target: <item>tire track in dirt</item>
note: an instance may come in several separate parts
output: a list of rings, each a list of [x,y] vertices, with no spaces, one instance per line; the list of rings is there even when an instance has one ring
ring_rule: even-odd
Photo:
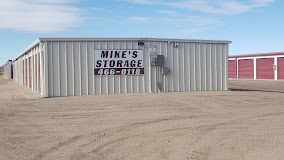
[[[72,143],[78,140],[80,140],[78,139],[82,136],[75,136],[71,138],[66,141],[58,143],[58,144],[50,148],[49,149],[42,152],[37,155],[34,159],[35,160],[42,159],[47,155],[53,152],[58,150],[58,149],[63,147],[66,146],[67,146]]]
[[[115,147],[115,144],[119,143],[126,140],[133,138],[138,137],[149,135],[160,134],[166,134],[170,132],[177,132],[187,130],[185,131],[192,130],[198,130],[198,132],[193,136],[196,136],[191,138],[194,139],[192,143],[193,146],[199,143],[202,139],[204,137],[214,131],[219,127],[221,127],[233,123],[229,121],[230,122],[225,122],[207,125],[191,127],[183,128],[179,128],[164,130],[160,131],[148,132],[140,134],[132,135],[133,136],[119,137],[115,139],[111,140],[110,140],[98,146],[94,149],[91,152],[95,154],[98,159],[102,159],[108,155],[111,154],[111,149],[112,151]],[[205,151],[204,150],[201,154],[200,150],[198,153],[201,155],[202,153],[202,157],[207,157],[207,156],[209,153],[209,149],[208,147],[205,155]],[[110,139],[111,138],[109,135],[108,137],[104,137]],[[189,132],[184,132],[182,133],[186,134]]]
[[[85,147],[101,140],[101,139],[108,138],[113,135],[125,132],[127,132],[141,126],[146,125],[169,121],[182,120],[191,119],[195,117],[196,116],[172,116],[170,117],[157,119],[155,120],[143,122],[134,122],[134,123],[116,127],[117,128],[108,129],[97,132],[88,133],[83,135],[78,136],[74,136],[74,137],[67,140],[68,141],[61,142],[44,151],[37,155],[34,159],[42,159],[51,154],[67,147],[69,151],[72,150],[76,150],[76,148],[80,148]],[[124,137],[119,137],[101,144],[92,150],[91,153],[95,154],[100,157],[103,156],[107,156],[106,152],[114,148],[110,148],[103,152],[101,151],[105,148],[121,142],[131,138],[148,135],[151,134],[159,133],[175,132],[183,130],[194,130],[198,129],[199,131],[195,138],[194,143],[197,143],[203,139],[201,138],[217,129],[219,127],[230,124],[236,120],[231,120],[231,121],[213,124],[186,128],[179,128],[181,129],[176,128],[171,130],[165,130],[156,132],[148,132],[141,134]],[[87,136],[87,138],[92,137],[89,143],[85,143],[81,144],[80,145],[80,140],[85,139],[86,139]],[[78,142],[79,144],[75,144],[73,143]]]
[[[157,123],[168,121],[179,120],[190,119],[194,117],[192,116],[188,117],[180,116],[170,116],[172,117],[163,118],[150,121],[142,122],[133,122],[135,123],[125,125],[110,129],[107,129],[102,131],[89,133],[87,134],[76,136],[67,140],[68,141],[61,142],[44,151],[40,152],[34,159],[42,159],[49,155],[50,154],[64,148],[64,147],[68,147],[68,150],[72,150],[76,148],[79,148],[84,147],[102,139],[102,138],[115,133],[124,132],[134,129],[143,125],[147,125]],[[86,138],[87,137],[95,137],[89,143],[85,144],[76,144],[75,146],[71,147],[72,144]],[[98,151],[101,149],[99,149],[118,142],[128,138],[123,138],[120,140],[115,140],[114,142],[110,142],[106,145],[103,145],[97,149],[93,149]]]

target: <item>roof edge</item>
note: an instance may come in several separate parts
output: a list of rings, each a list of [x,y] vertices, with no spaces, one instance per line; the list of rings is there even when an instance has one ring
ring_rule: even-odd
[[[233,42],[232,41],[224,40],[215,40],[197,39],[183,39],[165,38],[159,38],[141,37],[43,37],[38,39],[40,39],[40,41],[100,41],[110,41],[108,40],[117,41],[122,40],[129,41],[133,40],[138,41],[168,41],[185,42],[192,42],[211,43],[224,43],[228,44]]]
[[[170,41],[179,42],[190,42],[209,43],[219,43],[228,44],[232,43],[232,41],[224,40],[215,40],[197,39],[183,39],[165,38],[159,38],[141,37],[42,37],[37,39],[19,54],[13,61],[15,61],[22,56],[36,45],[43,41],[117,41],[121,40],[130,41],[157,41],[166,42]]]
[[[234,58],[249,57],[254,57],[265,56],[280,55],[284,55],[284,51],[280,52],[275,52],[261,53],[248,54],[238,55],[234,55],[227,57],[230,58]]]
[[[39,38],[37,39],[25,49],[13,60],[13,62],[17,60],[17,59],[23,55],[31,49],[36,45],[40,43],[40,39]]]

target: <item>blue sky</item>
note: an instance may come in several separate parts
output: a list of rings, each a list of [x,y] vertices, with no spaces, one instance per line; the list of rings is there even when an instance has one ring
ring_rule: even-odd
[[[283,9],[284,5],[284,1],[276,0],[156,0],[158,1],[150,0],[8,0],[0,3],[0,65],[4,64],[8,59],[13,59],[30,44],[39,37],[150,37],[173,38],[200,39],[225,40],[234,41],[230,46],[229,55],[253,53],[275,52],[284,51],[284,14]]]

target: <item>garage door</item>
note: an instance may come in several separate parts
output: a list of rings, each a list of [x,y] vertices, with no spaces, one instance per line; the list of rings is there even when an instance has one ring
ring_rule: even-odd
[[[278,58],[277,67],[278,65],[278,79],[284,79],[284,57],[280,58]]]
[[[236,70],[237,72],[236,64],[236,60],[229,60],[228,67],[228,77],[231,78],[237,78],[237,77]]]
[[[256,61],[257,65],[257,79],[274,79],[274,71],[273,67],[274,63],[274,58],[265,58],[261,59],[257,59]]]
[[[253,59],[247,59],[243,60],[239,60],[238,62],[238,65],[239,79],[254,79],[254,66]]]
[[[32,61],[30,56],[29,58],[29,88],[33,87],[32,86]]]

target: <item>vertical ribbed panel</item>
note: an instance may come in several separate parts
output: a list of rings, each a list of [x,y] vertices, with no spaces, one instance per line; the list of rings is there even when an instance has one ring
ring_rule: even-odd
[[[46,97],[83,95],[104,94],[133,93],[146,93],[163,91],[168,92],[198,91],[211,90],[227,90],[228,82],[228,64],[227,60],[228,52],[228,44],[211,43],[179,42],[177,47],[173,47],[173,43],[154,41],[145,41],[143,45],[138,45],[138,41],[50,41],[44,42],[44,52],[41,53],[41,46],[37,45],[27,53],[14,62],[14,81],[23,85],[29,86],[29,74],[33,75],[31,81],[33,90],[40,93]],[[144,75],[127,75],[105,76],[94,76],[94,49],[136,49],[143,50],[144,56]],[[167,75],[161,75],[161,67],[155,66],[150,66],[149,57],[150,45],[156,46],[158,55],[164,55],[165,59],[165,66],[170,68],[170,73]],[[32,57],[31,66],[33,67],[30,74],[29,71],[29,57]],[[159,88],[158,81],[161,88]]]
[[[59,74],[60,90],[61,97],[62,96],[67,96],[67,72],[68,74],[66,66],[67,65],[66,60],[66,42],[59,42],[59,46],[58,44],[59,50],[58,48],[59,54],[59,59],[58,63],[59,69],[58,69],[60,73]]]
[[[39,78],[41,78],[39,74],[40,72],[40,49],[39,45],[36,45],[28,51],[22,56],[15,60],[13,64],[13,81],[33,90],[34,92],[41,93],[40,87],[39,87],[41,79]]]
[[[93,74],[94,70],[94,56],[93,52],[94,48],[94,42],[88,42],[86,43],[87,51],[87,58],[86,56],[88,63],[87,67],[88,73],[88,79],[87,77],[88,85],[88,95],[92,95],[95,94],[94,85],[94,78]]]

